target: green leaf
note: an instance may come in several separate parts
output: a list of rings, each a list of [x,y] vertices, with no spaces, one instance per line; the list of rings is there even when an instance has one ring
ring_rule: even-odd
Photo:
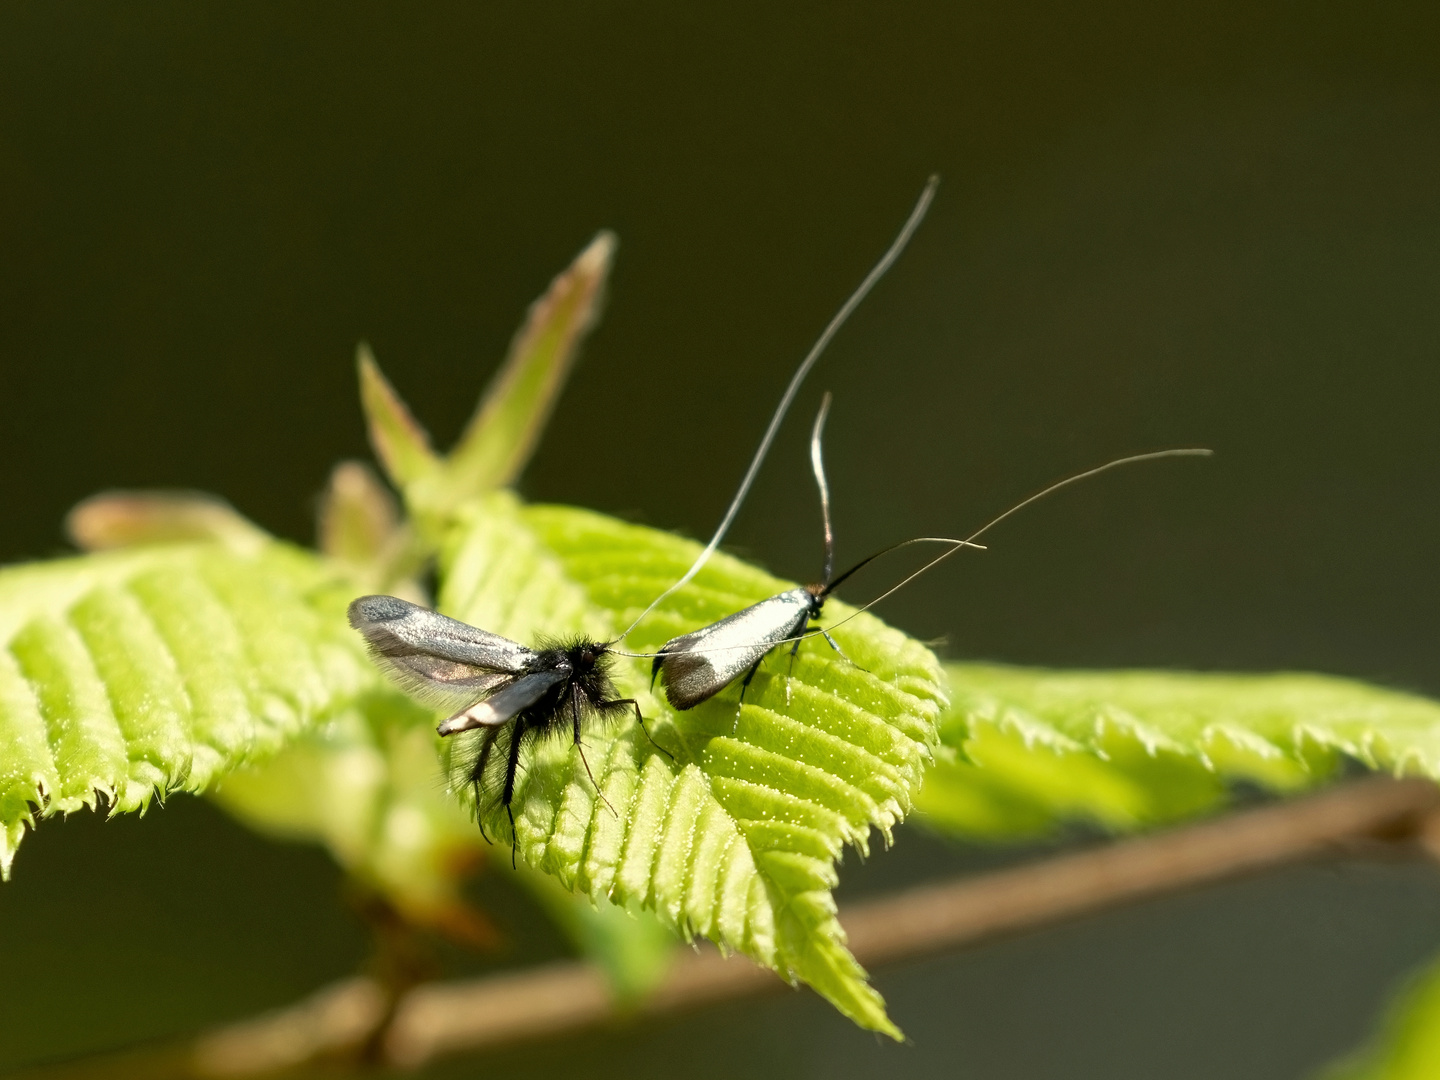
[[[1376,1039],[1371,1044],[1322,1072],[1323,1080],[1431,1080],[1440,1074],[1440,963],[1432,962],[1431,966],[1417,975],[1391,1006]]]
[[[544,295],[533,304],[512,343],[507,358],[492,381],[467,428],[447,460],[445,471],[450,506],[486,492],[515,482],[531,456],[562,389],[583,340],[598,319],[616,243],[614,234],[604,230],[579,254],[569,268],[556,277]]]
[[[357,349],[357,360],[362,406],[372,447],[391,481],[403,491],[433,474],[439,468],[439,459],[431,447],[429,436],[415,419],[399,395],[381,372],[369,346],[362,342]]]
[[[601,232],[531,307],[507,354],[453,451],[442,459],[433,452],[427,435],[382,373],[366,345],[359,350],[361,393],[373,447],[392,482],[400,490],[421,534],[432,539],[442,533],[455,510],[470,500],[516,480],[532,454],[555,405],[583,341],[598,318],[616,243],[613,233]]]
[[[290,735],[336,710],[378,679],[344,627],[343,612],[348,590],[319,558],[269,540],[247,555],[219,542],[160,545],[0,570],[0,797],[0,869],[7,874],[23,832],[39,818],[108,802],[112,813],[143,810],[153,796],[173,790],[199,791],[241,761],[273,751]]]
[[[197,540],[215,540],[244,555],[254,555],[270,542],[271,537],[216,496],[201,492],[162,491],[105,492],[87,498],[72,508],[66,519],[66,533],[77,546],[86,551],[104,551],[151,544],[164,544]]]
[[[1227,781],[1244,780],[1284,793],[1322,782],[1346,756],[1373,768],[1440,777],[1440,703],[1340,678],[1308,674],[1236,675],[1153,672],[1069,672],[990,665],[949,664],[953,704],[941,722],[942,753],[919,798],[918,807],[931,826],[971,837],[1009,837],[1045,833],[1066,820],[1084,820],[1119,831],[1186,817],[1219,806],[1226,797]]]
[[[585,755],[615,814],[594,794],[579,754],[562,740],[536,746],[513,803],[521,858],[591,897],[651,909],[680,933],[702,935],[812,986],[859,1024],[899,1037],[878,996],[845,946],[832,895],[838,860],[846,843],[866,852],[872,827],[886,839],[908,810],[933,746],[944,696],[942,671],[928,649],[864,614],[835,633],[856,667],[841,660],[823,644],[803,646],[791,680],[782,656],[756,678],[740,710],[735,688],[686,713],[675,713],[649,686],[648,660],[619,658],[614,670],[620,692],[638,698],[655,739],[674,753],[675,761],[656,750],[631,719],[586,731]],[[525,506],[499,492],[467,508],[442,553],[441,609],[463,620],[520,641],[575,632],[608,639],[688,567],[699,546],[676,537],[570,508]],[[736,560],[716,555],[692,583],[656,611],[626,643],[641,652],[790,586]],[[504,815],[491,808],[485,822],[496,835],[509,837]],[[835,602],[835,619],[850,612]]]

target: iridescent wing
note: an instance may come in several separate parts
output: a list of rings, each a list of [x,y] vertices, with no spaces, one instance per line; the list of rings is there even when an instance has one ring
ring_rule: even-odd
[[[392,596],[364,596],[351,603],[348,610],[350,624],[361,633],[377,666],[412,697],[440,708],[461,710],[527,673],[539,656],[523,645]]]
[[[546,693],[569,677],[568,672],[551,669],[521,676],[502,689],[442,722],[436,730],[442,737],[479,727],[497,727],[511,720],[522,711],[537,703]]]
[[[658,651],[653,664],[653,673],[664,675],[666,695],[672,706],[681,710],[689,709],[717,693],[752,667],[779,643],[805,630],[814,599],[809,590],[799,587],[769,598],[696,631],[671,639]]]

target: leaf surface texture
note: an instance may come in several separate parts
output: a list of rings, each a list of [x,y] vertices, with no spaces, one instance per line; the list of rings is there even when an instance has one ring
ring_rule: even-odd
[[[675,712],[650,685],[649,660],[618,658],[613,672],[620,694],[638,698],[653,737],[675,760],[656,750],[632,718],[586,729],[584,753],[611,807],[596,797],[579,755],[567,739],[538,743],[524,770],[513,806],[521,858],[593,898],[649,908],[680,933],[701,935],[812,986],[860,1024],[898,1036],[863,971],[847,951],[833,901],[837,862],[847,844],[867,852],[873,829],[885,839],[909,810],[936,738],[936,724],[945,700],[942,668],[927,649],[866,614],[842,626],[835,635],[854,665],[841,659],[819,640],[805,642],[790,677],[785,653],[774,654],[738,706],[738,686],[685,713]],[[502,492],[476,502],[462,515],[442,554],[442,611],[521,642],[579,632],[607,641],[689,566],[698,544],[577,509],[523,505]],[[690,585],[658,608],[624,644],[641,653],[792,585],[718,554]],[[485,808],[487,829],[508,837],[503,811]],[[827,606],[827,626],[850,613],[841,603]]]

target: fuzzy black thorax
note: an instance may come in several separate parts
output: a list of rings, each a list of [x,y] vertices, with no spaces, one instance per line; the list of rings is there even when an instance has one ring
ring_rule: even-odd
[[[611,645],[584,637],[541,640],[534,649],[395,597],[367,595],[350,604],[350,623],[364,636],[374,658],[395,681],[419,699],[454,710],[436,729],[442,737],[466,733],[463,747],[452,756],[452,767],[475,792],[477,808],[488,799],[504,807],[511,824],[513,862],[514,822],[512,809],[523,748],[536,737],[564,732],[571,737],[587,774],[594,783],[582,744],[582,727],[587,723],[632,712],[640,729],[645,730],[638,703],[632,698],[618,698],[609,671],[612,660]]]

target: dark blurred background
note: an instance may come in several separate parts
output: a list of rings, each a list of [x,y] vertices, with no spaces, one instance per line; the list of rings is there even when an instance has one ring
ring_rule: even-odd
[[[529,498],[573,502],[698,537],[712,529],[794,364],[892,236],[930,171],[944,177],[930,220],[813,374],[729,545],[790,578],[817,574],[820,532],[802,446],[820,392],[836,391],[828,444],[842,563],[909,533],[967,530],[1047,482],[1118,455],[1176,445],[1212,446],[1216,459],[1147,465],[1076,488],[1006,523],[986,554],[958,559],[884,606],[885,617],[954,656],[1052,664],[1325,670],[1440,694],[1440,439],[1433,430],[1440,393],[1440,8],[1424,3],[1252,3],[1102,4],[673,5],[4,4],[0,16],[0,556],[13,561],[63,552],[61,516],[79,498],[108,486],[181,486],[218,491],[270,530],[308,542],[316,494],[337,457],[366,455],[352,360],[362,337],[442,446],[455,436],[528,304],[600,227],[622,238],[609,306],[522,486]],[[1440,873],[1338,861],[1152,903],[878,975],[911,1047],[881,1046],[806,993],[447,1066],[445,1074],[626,1076],[682,1068],[690,1075],[1058,1077],[1298,1077],[1363,1036],[1397,979],[1440,946]],[[140,820],[51,822],[26,843],[0,899],[0,1067],[150,1038],[282,1003],[353,967],[365,944],[322,854],[259,842],[200,801],[182,798]],[[895,851],[847,869],[841,899],[990,859],[905,830]],[[884,585],[883,573],[845,591],[855,601]]]

